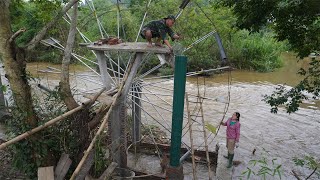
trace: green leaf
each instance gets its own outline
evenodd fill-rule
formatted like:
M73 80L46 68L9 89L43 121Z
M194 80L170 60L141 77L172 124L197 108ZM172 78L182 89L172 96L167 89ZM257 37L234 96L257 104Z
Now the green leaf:
M1 91L4 92L8 91L7 90L7 86L3 85L1 87Z
M280 170L278 168L277 170L278 175L280 179L281 180L282 179L281 176ZM281 166L281 165L280 164L280 166Z
M205 126L211 133L215 134L216 132L216 127L208 123L207 122Z
M247 179L249 179L251 175L252 170L249 168L248 167L248 172Z

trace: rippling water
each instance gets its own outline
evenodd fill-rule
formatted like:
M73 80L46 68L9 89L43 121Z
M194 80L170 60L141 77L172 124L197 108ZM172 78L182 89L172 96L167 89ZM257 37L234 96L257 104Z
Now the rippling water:
M234 179L244 171L251 159L258 159L265 157L270 160L277 158L276 163L282 164L284 179L295 179L291 173L292 168L300 173L307 175L312 172L295 166L292 160L293 157L302 157L305 155L310 155L319 159L320 155L320 130L320 105L319 101L306 101L297 113L287 114L283 108L280 108L278 114L274 114L270 113L270 106L261 100L263 95L272 93L277 84L285 84L289 87L298 83L301 78L296 73L300 67L306 67L308 60L301 61L297 63L297 59L292 54L284 54L284 67L274 72L266 73L260 73L244 71L232 71L231 86L228 86L228 74L219 74L206 79L205 87L202 83L202 78L200 78L199 92L204 93L206 98L203 104L205 121L215 126L217 126L222 119L228 99L228 93L230 87L230 104L224 121L236 111L241 112L241 130L240 147L236 150L235 159L243 162L238 166L233 169ZM171 123L171 112L173 80L156 83L152 85L147 85L159 80L149 80L144 83L142 101L143 109L142 116L145 117L142 122L146 124L154 124L161 127L170 139ZM189 99L196 100L192 95L198 93L197 78L193 77L187 79L186 91L191 94ZM209 147L213 152L217 143L225 143L225 129L223 126L215 139L209 138ZM84 90L87 88L96 88L96 83L85 84L83 79L76 78L74 84ZM193 132L195 147L202 145L203 141L203 133ZM190 138L186 126L187 118L185 118L184 123L183 138L183 142L190 145ZM49 75L42 79L49 81L48 85L53 84L57 85L59 76L55 75ZM45 64L33 63L28 66L29 70L34 72L47 66ZM193 125L194 129L201 130L202 126L199 119ZM202 173L201 179L206 179L206 173ZM252 155L253 149L257 149L256 154ZM195 105L191 104L191 110ZM77 71L76 68L70 72ZM154 161L150 158L150 162Z
M296 85L301 78L295 73L299 68L306 66L304 61L297 63L294 55L286 55L285 67L275 72L269 73L260 73L241 71L233 71L231 75L232 77L232 83L230 87L230 104L225 120L231 116L233 112L237 111L241 113L241 131L240 146L236 151L235 159L242 162L238 167L234 168L233 178L236 179L247 167L250 160L255 159L268 158L270 165L272 159L276 158L276 164L282 164L283 174L282 179L296 179L290 171L294 169L297 172L307 176L312 172L306 169L298 168L292 160L295 156L301 158L307 155L320 159L320 118L319 101L308 101L303 104L299 111L291 114L287 114L284 108L279 108L278 114L274 114L270 113L270 106L262 101L264 94L270 94L275 90L276 84ZM221 74L206 79L205 87L203 84L203 78L199 78L199 89L200 93L205 92L206 99L203 104L205 121L217 127L223 116L228 98L229 88L227 84L228 74ZM171 114L164 110L158 110L160 113L156 111L153 107L145 103L144 107L148 113L152 114L162 120L163 129L170 129L171 125ZM225 143L225 129L223 126L215 139L209 138L210 143L209 148L214 151L217 143ZM169 93L166 89L161 90L161 86L172 90L173 85L172 81L163 82L158 85L160 87L146 87L146 89L156 92ZM186 87L186 91L191 94L197 94L197 78L189 78ZM203 134L194 132L193 137L196 147L203 145ZM148 95L149 100L157 104L161 104L163 108L167 104L155 96ZM183 142L189 144L190 140L187 126L184 130ZM202 126L198 123L194 123L192 128L201 130ZM163 97L168 102L172 102L172 97ZM203 173L201 179L206 179L206 175ZM154 123L149 117L148 123ZM255 155L251 155L254 149L256 149ZM184 124L185 128L187 119L185 117ZM272 176L267 179L277 179ZM261 179L256 177L251 179ZM317 179L315 175L313 179ZM167 132L168 136L171 133Z

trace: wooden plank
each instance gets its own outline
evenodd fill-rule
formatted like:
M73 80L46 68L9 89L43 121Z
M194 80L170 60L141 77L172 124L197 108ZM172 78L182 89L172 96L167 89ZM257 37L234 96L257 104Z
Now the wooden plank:
M49 166L51 167L39 167L38 170L38 180L54 180L54 175L53 166Z
M108 167L99 178L99 180L102 180L109 179L110 176L118 164L116 162L112 162Z
M90 151L86 160L83 165L78 174L75 178L75 180L81 180L85 179L86 175L88 174L90 169L94 162L94 151Z
M63 153L61 156L55 169L55 174L54 172L55 178L55 180L63 180L68 171L70 166L72 162L71 159L70 159L68 154Z
M170 146L166 144L155 144L157 145L148 143L141 143L143 142L139 143L140 151L138 152L153 155L154 155L154 152L157 151L156 147L158 148L162 151L161 152L169 154L170 150ZM195 150L194 153L194 155L200 157L199 161L205 161L206 156L206 152L202 150ZM214 166L216 161L217 163L217 152L209 152L210 161ZM181 147L180 149L182 155L186 153L189 150L186 148ZM190 162L191 162L191 159L185 159ZM133 142L129 142L130 145ZM132 149L129 149L129 151L132 151Z
M101 45L97 45L91 44L87 46L89 50L106 51L115 51L134 52L143 52L143 53L147 52L160 54L164 54L171 53L170 49L166 46L160 47L155 46L151 47L147 47L148 43L144 42L124 42L126 43L122 43L114 45L107 45L105 44Z

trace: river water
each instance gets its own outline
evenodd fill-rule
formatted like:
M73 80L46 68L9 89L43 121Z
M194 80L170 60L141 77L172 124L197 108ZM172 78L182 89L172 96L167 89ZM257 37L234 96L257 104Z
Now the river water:
M228 92L230 92L230 103L224 122L228 118L235 112L240 112L241 131L240 146L235 152L235 160L242 163L232 169L234 179L239 179L239 176L249 167L257 172L259 169L259 163L254 167L248 164L250 160L258 160L266 158L268 164L267 166L273 170L277 165L282 165L281 174L283 179L296 179L291 172L293 170L305 178L312 172L306 168L301 168L295 165L293 161L294 157L302 158L305 156L314 156L319 162L320 156L320 102L311 100L305 101L301 108L295 113L287 114L284 108L280 108L277 114L270 113L270 106L262 101L264 95L270 94L274 91L278 84L285 84L289 87L298 83L301 77L296 74L297 70L307 66L308 60L298 62L294 55L290 54L282 54L285 59L283 68L269 73L260 73L244 71L232 71L231 86L228 86L228 73L215 75L205 80L205 86L202 78L198 78L200 94L204 92L206 99L203 103L205 121L217 127L219 124L225 112L225 106L228 101ZM151 106L144 105L144 107L148 113L163 117L161 122L163 130L170 129L171 123L171 114L163 110L156 110ZM227 129L222 126L216 138L209 138L209 150L215 151L216 144L225 143L225 130ZM173 86L173 80L159 83L158 87L148 87L148 90L158 91L162 93L169 93ZM198 90L197 81L196 77L187 78L186 91L191 94L196 94ZM194 132L193 137L194 147L200 147L203 143L203 136L202 132ZM186 125L187 118L184 119L183 141L190 146L190 140ZM164 107L166 103L151 95L147 95L149 100ZM199 131L203 126L194 122L193 128ZM172 102L172 97L168 96L162 98L168 102ZM207 179L207 173L202 172L200 179ZM261 179L261 177L252 175L250 179ZM279 179L279 177L268 176L267 179ZM311 179L319 179L314 174ZM272 159L276 159L274 165L272 165ZM153 123L149 119L146 124ZM256 150L254 156L252 153L255 148Z
M261 100L263 95L272 93L276 86L275 85L281 83L290 86L297 84L301 78L296 73L300 67L306 67L307 62L303 61L298 63L295 57L289 54L284 54L285 59L285 63L284 67L275 72L269 73L260 73L237 71L232 73L232 83L230 92L231 98L230 104L227 115L229 118L235 110L241 113L241 130L240 147L236 150L235 159L244 162L234 169L233 177L236 179L248 166L248 162L252 159L260 159L264 157L268 159L269 167L272 167L271 162L272 158L277 158L276 164L282 164L284 179L295 179L290 171L294 170L299 173L304 174L304 178L312 172L296 166L292 160L295 156L301 158L306 155L316 157L319 163L320 153L320 110L320 105L319 101L306 101L297 113L287 114L283 108L280 108L278 114L274 114L270 113L270 106ZM217 125L221 119L221 115L223 112L223 101L227 99L228 86L225 84L226 74L224 74L207 80L207 96L214 98L223 99L219 102L205 102L205 110L208 114L207 118L209 122ZM225 137L225 128L221 128L221 130L218 134L217 141L223 142ZM194 81L189 81L187 88L191 90L194 85ZM255 155L252 154L253 149L257 149ZM270 176L268 179L279 179Z
M234 179L239 179L238 176L249 167L248 162L253 159L267 158L270 168L273 168L270 161L274 158L278 159L275 162L282 165L282 179L295 179L291 172L293 170L305 177L312 172L305 168L300 168L295 165L292 159L295 157L301 157L308 155L315 157L319 160L320 156L320 102L311 100L304 103L298 112L288 115L283 108L279 108L278 114L274 114L270 113L270 106L262 101L263 95L272 93L277 84L285 84L289 87L298 83L301 78L296 73L299 68L307 66L307 59L298 63L294 55L285 53L283 56L285 60L284 67L274 72L266 73L260 73L236 70L231 72L231 85L228 87L228 73L218 74L211 77L205 77L205 84L202 77L199 78L199 86L197 86L197 77L190 77L187 79L186 90L190 95L190 100L196 100L191 94L197 94L199 88L200 93L205 92L203 105L205 122L209 123L217 127L221 120L224 114L229 92L230 92L230 103L224 121L232 115L235 111L240 112L241 133L240 146L235 152L235 160L241 161L241 164L232 169ZM143 87L144 94L143 99L147 102L142 102L144 110L141 115L145 118L141 121L145 124L153 124L159 127L167 133L168 138L170 138L171 120L172 98L173 80L166 80L166 81ZM37 74L42 78L41 82L48 87L57 85L59 80L59 75L50 73L47 77L37 71L45 68L48 66L59 68L59 65L52 65L41 63L30 63L27 68L33 75ZM221 127L215 139L212 134L209 139L209 149L214 152L217 144L225 143L225 128ZM89 87L95 89L97 83L85 84L83 78L75 78L73 81L73 87L77 86L84 90ZM200 147L203 142L203 136L202 132L193 132L194 147ZM184 121L183 140L185 144L190 145L190 137L186 128L187 117ZM208 179L205 170L199 169L199 179ZM198 120L193 125L193 129L201 129L202 127ZM159 172L159 162L156 162L154 166L149 166L157 172ZM188 168L185 172L190 176L192 172L190 163ZM84 70L76 67L70 71L71 73ZM145 84L152 83L159 80L147 80ZM276 177L269 177L266 179L280 179ZM252 154L253 149L257 149L255 155ZM191 109L196 105L191 103ZM252 177L252 179L261 179L258 177ZM260 168L256 167L252 169L258 170ZM152 93L158 94L156 97ZM317 179L315 175L313 179Z

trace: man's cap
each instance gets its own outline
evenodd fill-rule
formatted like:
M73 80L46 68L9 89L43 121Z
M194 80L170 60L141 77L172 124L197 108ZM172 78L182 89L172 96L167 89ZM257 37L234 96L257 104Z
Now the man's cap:
M177 18L173 15L169 15L165 18L163 19L171 19L175 21L176 19Z

